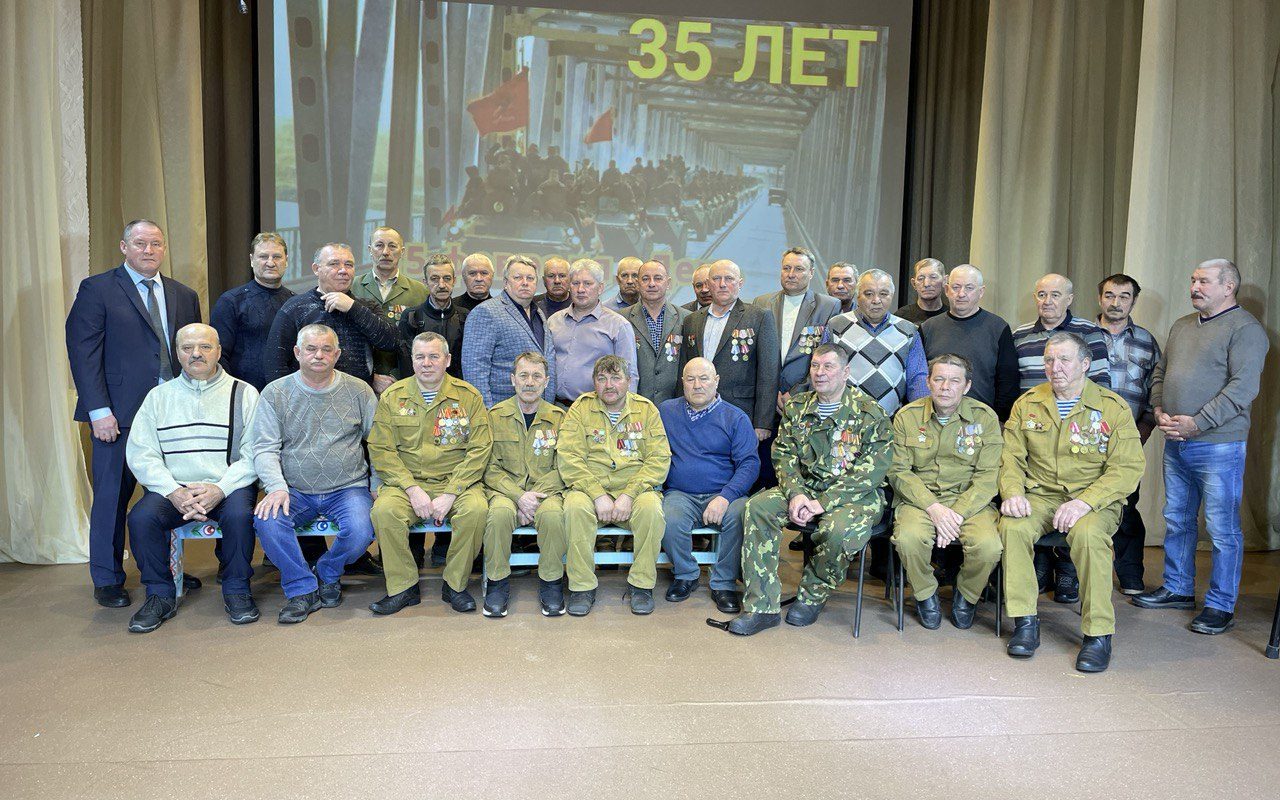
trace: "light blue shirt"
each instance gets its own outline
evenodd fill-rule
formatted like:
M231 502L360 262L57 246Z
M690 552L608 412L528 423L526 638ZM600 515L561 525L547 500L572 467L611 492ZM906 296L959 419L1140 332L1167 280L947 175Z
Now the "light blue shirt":
M160 313L163 331L167 341L172 341L167 316L167 308L160 273L155 275L156 299ZM150 289L142 283L148 278L130 267L125 262L124 267L140 296L144 310L148 308ZM111 415L112 411L109 406L88 411L89 421L96 421ZM158 385L165 381L158 379Z
M707 309L708 315L704 328L702 353L706 359L713 360L732 309L732 305L722 316L716 316L709 305Z

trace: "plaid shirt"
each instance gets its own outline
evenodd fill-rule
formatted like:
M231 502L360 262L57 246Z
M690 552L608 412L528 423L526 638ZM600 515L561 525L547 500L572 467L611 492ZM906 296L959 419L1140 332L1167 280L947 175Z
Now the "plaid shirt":
M1130 320L1126 328L1118 334L1112 334L1103 326L1102 331L1108 352L1111 389L1127 401L1136 421L1152 411L1149 401L1154 368L1161 359L1161 349L1152 334L1144 328L1135 324Z
M663 326L663 321L665 314L665 304L656 319L651 316L646 307L642 306L642 310L648 329L651 344L655 352L661 351L661 337Z

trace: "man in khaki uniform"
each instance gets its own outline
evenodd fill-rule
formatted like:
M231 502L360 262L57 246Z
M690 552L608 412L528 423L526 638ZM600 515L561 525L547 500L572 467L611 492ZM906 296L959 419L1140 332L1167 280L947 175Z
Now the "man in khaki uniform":
M415 375L395 383L381 396L368 439L370 462L383 484L370 512L383 560L387 596L369 606L377 614L391 614L420 602L418 569L408 543L408 527L420 520L451 523L453 535L446 559L442 597L457 612L473 611L477 605L466 588L473 560L479 552L486 518L486 501L481 481L493 446L488 418L480 393L474 387L445 373L451 359L446 340L435 332L424 332L414 338L411 351Z
M558 446L558 467L565 486L564 509L569 548L567 564L569 583L568 614L583 617L591 611L598 582L595 576L594 553L597 528L602 525L628 528L634 535L634 561L628 573L633 614L653 613L652 590L656 583L656 561L665 528L660 489L670 468L671 452L657 407L642 396L629 392L629 365L622 357L611 355L597 359L593 369L594 391L583 394L575 401L562 422Z
M999 491L1003 499L999 527L1004 547L1006 613L1015 618L1015 630L1006 651L1013 657L1030 658L1039 646L1038 594L1032 554L1037 539L1054 530L1065 531L1072 561L1076 565L1081 585L1083 643L1075 667L1082 672L1101 672L1109 666L1114 628L1112 597L1113 536L1126 498L1136 489L1145 467L1140 437L1127 403L1118 395L1087 379L1091 358L1088 344L1076 333L1060 332L1050 337L1043 353L1048 382L1029 390L1015 402L1005 428Z
M557 445L560 426L566 411L542 399L549 380L547 360L538 352L528 351L516 357L511 380L516 394L489 409L493 451L484 479L489 505L484 537L485 570L489 581L483 608L484 616L505 617L508 610L512 535L517 525L536 527L539 552L539 595L543 616L557 616L565 613L562 583L567 545L564 530L562 495L563 486L557 467Z
M385 319L396 325L404 311L425 303L428 297L428 290L422 282L402 274L398 267L405 250L400 232L388 227L378 227L372 234L369 246L372 269L355 281L351 288L352 295L375 303ZM373 387L379 394L387 389L395 380L410 376L400 374L398 363L399 352L374 349L373 355Z
M941 626L941 608L931 562L933 547L944 548L959 539L965 555L952 602L951 620L957 628L969 629L987 580L1000 559L1001 546L997 528L997 515L994 503L1003 444L998 419L991 407L965 396L971 386L968 360L953 354L943 354L929 361L928 383L930 395L905 405L893 419L894 438L893 459L887 478L895 493L894 542L912 588L921 625L930 630Z

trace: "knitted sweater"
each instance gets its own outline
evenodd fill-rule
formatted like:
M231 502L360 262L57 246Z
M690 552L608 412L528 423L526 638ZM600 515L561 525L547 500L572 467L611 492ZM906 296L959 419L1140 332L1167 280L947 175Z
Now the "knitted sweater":
M260 391L265 387L267 380L264 372L263 357L269 331L279 310L295 294L283 286L272 290L252 280L247 283L224 292L218 299L211 314L210 323L218 332L222 351L222 367Z
M126 447L126 460L131 471L144 488L166 497L181 486L199 482L214 483L227 495L254 482L255 476L246 428L259 400L258 390L220 369L209 381L194 381L185 374L149 390L135 416ZM237 385L236 402L232 405L233 387Z
M368 484L369 474L364 444L372 423L378 400L369 385L345 373L335 371L333 383L323 389L313 389L304 383L298 372L267 384L250 427L253 462L265 492L294 489L307 494L323 494Z
M284 303L271 326L263 351L265 380L271 382L297 371L298 364L293 352L298 331L309 324L324 324L336 331L341 352L336 369L367 383L371 383L373 350L398 351L400 338L395 322L384 317L376 305L366 300L356 299L350 310L344 313L326 311L318 288L291 298Z
M760 467L757 440L750 420L742 410L720 398L695 421L690 420L687 401L681 396L661 402L659 410L672 452L671 468L667 475L666 488L693 494L717 493L730 502L748 494L758 475Z

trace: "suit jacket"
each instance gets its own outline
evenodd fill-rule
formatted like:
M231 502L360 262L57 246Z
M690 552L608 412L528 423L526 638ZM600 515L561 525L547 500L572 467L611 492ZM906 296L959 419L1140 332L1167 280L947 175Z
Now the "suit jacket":
M652 343L642 301L620 312L632 325L636 334L637 366L639 377L638 393L657 405L666 400L683 395L680 383L680 357L683 339L682 325L691 312L667 302L663 316L663 323L659 348L655 350Z
M78 396L74 420L89 421L88 411L109 406L121 428L128 427L146 394L157 385L160 372L161 342L151 327L150 315L124 265L112 270L86 278L81 283L66 322L66 341L71 370ZM170 340L169 347L173 375L182 373L173 339L183 326L202 321L197 293L174 279L161 275Z
M504 292L498 296L477 305L467 315L464 327L462 350L463 379L479 390L487 408L515 394L510 379L516 357L527 351L541 352L548 362L548 385L543 398L554 403L556 382L553 338L541 308L534 304L532 310L542 318L544 330L544 344L540 349L531 328L514 301Z
M720 377L719 390L722 397L745 412L751 420L754 428L773 429L776 415L777 390L780 356L777 330L771 313L739 299L731 309L719 343L714 353L703 353L703 335L711 307L692 313L682 324L684 344L681 349L680 372L688 361L696 357L705 357L712 361Z
M813 350L822 340L829 320L840 313L840 301L836 298L816 292L811 287L805 293L798 312L785 358L781 359L778 392L789 392L797 385L807 381L810 358ZM782 316L784 292L780 290L756 298L754 304L771 312L780 337L782 333Z
M385 302L382 298L373 269L369 268L353 285L351 291L353 296L371 301L380 308L383 315L393 324L397 324L403 313L407 310L421 305L428 298L428 290L423 283L407 276L401 270L398 274ZM401 375L397 352L374 349L374 373L401 378L408 377L409 372Z

